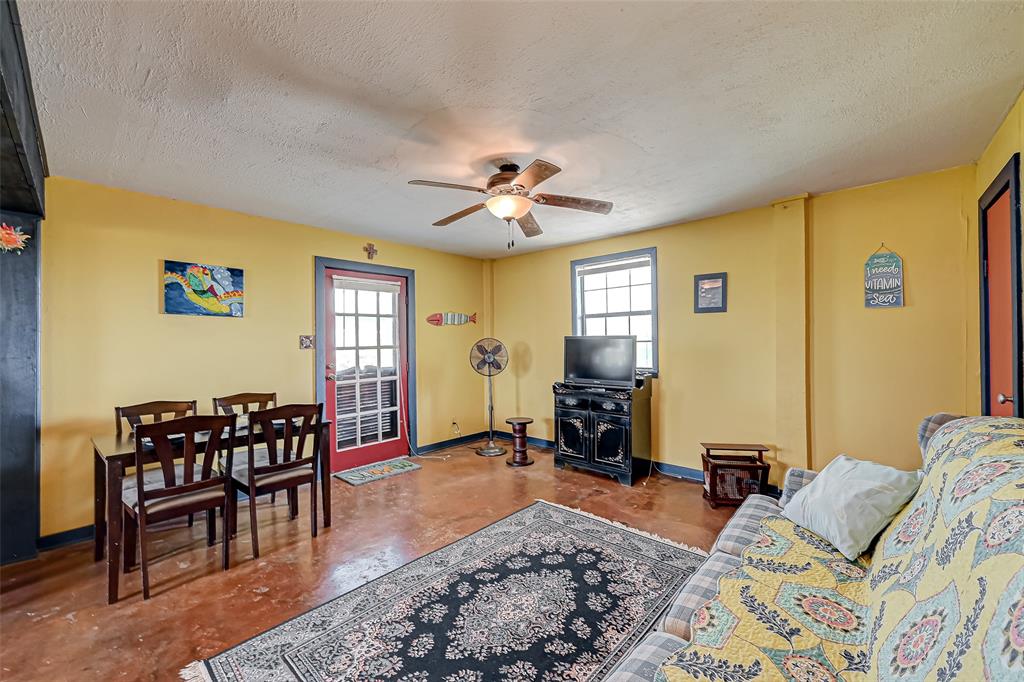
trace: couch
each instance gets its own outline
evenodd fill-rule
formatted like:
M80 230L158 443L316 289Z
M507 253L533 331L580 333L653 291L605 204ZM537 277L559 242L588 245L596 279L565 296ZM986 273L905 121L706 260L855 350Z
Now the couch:
M653 633L648 634L607 678L612 682L662 682L774 680L1024 680L1024 419L984 417L959 418L941 413L925 420L919 431L924 477L918 492L882 533L869 551L855 561L849 561L825 540L779 515L786 502L816 475L800 468L787 471L781 500L753 494L740 507L715 542L711 554L681 590Z

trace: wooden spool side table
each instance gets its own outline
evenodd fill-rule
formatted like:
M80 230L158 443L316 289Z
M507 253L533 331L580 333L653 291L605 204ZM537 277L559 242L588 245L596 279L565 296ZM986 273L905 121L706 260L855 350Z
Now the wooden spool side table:
M521 467L533 464L534 462L529 456L527 450L527 425L534 422L533 418L519 417L513 417L505 421L512 426L513 440L513 455L506 460L507 465L515 467Z

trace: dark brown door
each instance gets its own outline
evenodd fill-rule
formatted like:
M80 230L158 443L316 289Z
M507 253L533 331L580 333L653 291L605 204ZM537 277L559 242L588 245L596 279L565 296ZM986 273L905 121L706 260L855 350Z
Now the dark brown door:
M1024 412L1024 389L1022 383L1021 312L1021 251L1019 183L1019 157L1015 155L982 197L979 208L981 266L982 360L982 406L984 414L1003 416L1021 416Z

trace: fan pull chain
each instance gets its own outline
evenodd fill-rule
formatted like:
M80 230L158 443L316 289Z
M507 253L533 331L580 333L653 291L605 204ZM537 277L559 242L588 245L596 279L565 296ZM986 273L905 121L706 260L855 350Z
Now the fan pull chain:
M509 234L507 244L507 250L512 250L515 245L513 233L513 229L511 225L511 220L506 220L509 230Z

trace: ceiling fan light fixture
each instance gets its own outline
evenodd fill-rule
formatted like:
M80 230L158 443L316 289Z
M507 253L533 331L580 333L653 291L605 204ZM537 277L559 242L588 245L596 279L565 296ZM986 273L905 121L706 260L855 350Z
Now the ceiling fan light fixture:
M529 199L523 196L508 194L510 195L500 195L492 197L485 202L487 209L495 216L505 221L516 220L526 215L531 209L534 203Z

